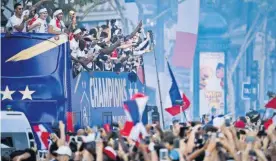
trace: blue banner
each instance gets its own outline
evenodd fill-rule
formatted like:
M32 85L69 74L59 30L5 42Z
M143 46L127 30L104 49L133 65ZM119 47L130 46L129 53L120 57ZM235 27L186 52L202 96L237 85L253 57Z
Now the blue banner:
M140 92L144 93L145 89L144 85L138 80L134 82L129 81L129 73L119 73L119 74L112 72L83 72L73 80L72 87L72 94L73 102L72 106L73 112L76 116L74 121L80 125L84 126L91 125L101 125L107 123L123 121L124 122L126 118L123 109L123 102L129 99L136 93Z

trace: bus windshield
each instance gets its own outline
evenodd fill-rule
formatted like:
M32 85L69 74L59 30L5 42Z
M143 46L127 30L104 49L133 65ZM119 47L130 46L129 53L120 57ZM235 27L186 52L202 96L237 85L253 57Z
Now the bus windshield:
M2 45L1 52L1 68L2 76L7 77L21 77L38 76L42 76L49 75L57 69L59 54L61 46L56 47L45 50L50 43L55 43L45 39L24 37L12 36L10 37L1 37L1 44ZM45 52L40 52L43 50ZM48 43L44 43L47 41Z

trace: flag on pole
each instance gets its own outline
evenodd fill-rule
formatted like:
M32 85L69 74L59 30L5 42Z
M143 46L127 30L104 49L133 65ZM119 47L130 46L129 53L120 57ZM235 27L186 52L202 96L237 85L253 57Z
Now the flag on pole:
M269 108L276 109L276 97L272 98L265 106L267 108Z
M165 110L173 116L174 116L184 111L190 106L190 102L188 98L187 98L185 94L182 94L182 98L177 83L170 66L168 62L168 68L171 79L171 83L172 83L170 88L169 93L171 103L170 104L171 106L165 109ZM178 103L178 101L183 101L183 103L181 104ZM182 110L181 108L182 106Z
M187 68L191 68L193 60L196 47L198 31L199 20L200 6L200 0L185 0L185 1L179 4L178 7L178 17L176 29L176 38L175 42L174 53L172 57L172 62L174 66L182 67Z

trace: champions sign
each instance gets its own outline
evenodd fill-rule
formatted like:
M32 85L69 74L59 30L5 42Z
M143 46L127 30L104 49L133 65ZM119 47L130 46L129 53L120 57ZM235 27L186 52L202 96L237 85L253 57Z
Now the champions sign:
M199 79L200 87L200 96L199 100L200 104L200 115L207 114L211 114L212 111L213 113L214 114L220 114L224 113L224 80L225 82L224 75L224 64L225 60L223 52L201 52L200 55L200 75Z
M74 90L72 94L73 99L73 112L79 113L78 120L73 120L76 122L81 121L81 125L85 126L88 125L101 125L106 123L115 122L124 122L126 118L123 109L123 102L129 99L136 93L140 92L144 93L144 86L138 79L135 83L128 80L128 73L122 73L118 74L114 72L91 72L93 73L85 72L81 72L73 81Z

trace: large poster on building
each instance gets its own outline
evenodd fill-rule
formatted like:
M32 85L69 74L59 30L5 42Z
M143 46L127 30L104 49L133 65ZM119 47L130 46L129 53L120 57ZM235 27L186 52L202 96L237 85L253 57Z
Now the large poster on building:
M225 81L224 74L224 65L225 60L224 53L222 52L201 52L200 55L200 75L199 79L200 93L199 101L200 107L200 115L207 114L220 114L224 113L224 93L225 95L224 88Z

